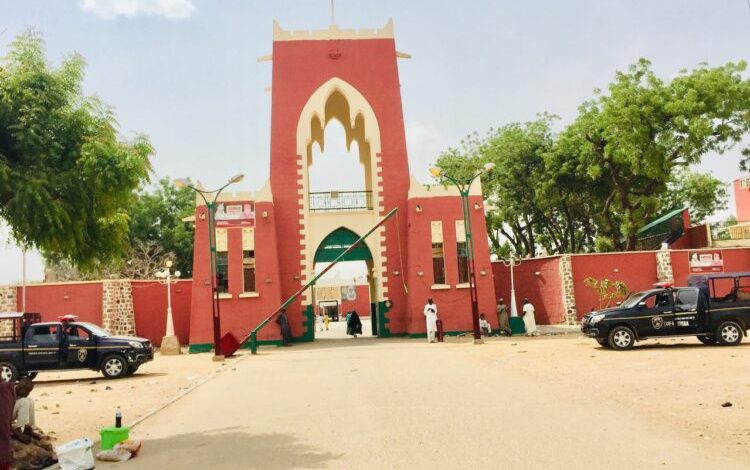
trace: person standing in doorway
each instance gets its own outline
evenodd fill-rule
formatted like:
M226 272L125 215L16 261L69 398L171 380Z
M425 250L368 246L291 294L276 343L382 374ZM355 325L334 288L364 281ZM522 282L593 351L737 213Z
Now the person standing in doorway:
M429 298L424 308L424 314L426 322L427 338L430 343L436 342L437 330L437 320L438 318L437 313L438 309L432 298Z
M347 327L347 334L351 335L355 338L362 333L362 324L358 314L356 310L352 310L348 316Z
M498 302L497 309L497 314L499 329L499 334L504 334L508 336L512 336L512 331L509 324L508 308L505 303L503 298L500 298Z
M536 326L535 317L535 308L526 297L523 302L522 315L527 336L538 336L538 331Z

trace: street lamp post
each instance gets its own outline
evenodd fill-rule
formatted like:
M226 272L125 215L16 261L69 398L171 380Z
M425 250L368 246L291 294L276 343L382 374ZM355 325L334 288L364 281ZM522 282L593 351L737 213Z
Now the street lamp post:
M474 247L470 216L469 193L473 181L483 173L492 170L495 164L490 162L485 164L483 168L467 179L463 179L456 178L448 174L443 170L437 167L430 168L430 173L437 178L442 178L448 181L458 188L461 197L467 255L469 263L469 287L471 300L473 332L474 342L478 343L482 342L479 324L478 297L476 282L476 275L474 257Z
M521 260L514 258L512 254L508 260L500 260L504 265L510 267L511 289L511 303L510 307L511 313L511 317L518 317L516 299L514 285L514 267L521 264Z
M177 355L181 353L179 340L175 334L174 327L171 303L171 285L177 283L178 279L181 275L180 271L175 271L173 274L171 270L173 263L169 259L165 264L165 269L156 273L156 277L164 279L167 289L167 312L166 331L165 335L162 339L161 344L160 351L162 355ZM171 279L173 275L176 279Z
M189 179L179 179L175 180L175 185L179 188L187 187L191 189L201 196L207 208L210 272L212 296L212 311L214 346L214 360L223 360L223 355L221 354L220 313L219 294L217 286L216 273L216 251L215 222L216 202L220 194L227 186L240 181L244 178L244 174L237 174L228 180L228 182L218 189L213 191L206 191L193 186ZM210 201L207 195L213 195Z

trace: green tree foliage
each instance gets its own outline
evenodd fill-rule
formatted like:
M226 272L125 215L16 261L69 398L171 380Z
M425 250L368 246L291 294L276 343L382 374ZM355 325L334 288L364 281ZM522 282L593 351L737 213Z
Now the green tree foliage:
M663 212L684 207L688 207L692 221L696 223L703 222L715 212L727 209L728 193L727 184L708 173L693 172L686 168L680 168L673 172L667 184L668 190L659 196L659 204Z
M575 158L578 167L593 185L604 184L607 193L597 216L599 236L603 243L618 250L635 248L636 232L661 211L659 196L667 191L674 170L696 164L708 152L722 153L739 142L750 127L750 80L743 79L741 74L747 65L743 62L712 68L702 66L690 72L683 71L668 84L654 74L648 61L642 59L626 72L617 72L615 79L608 87L609 93L582 104L578 118L559 136L561 150L556 158ZM750 149L743 149L743 169L750 158Z
M187 216L193 215L195 204L195 194L188 188L177 189L170 179L166 178L159 181L158 186L152 191L141 191L131 209L130 237L134 245L140 242L153 242L152 246L174 261L174 269L181 271L183 277L189 277L192 272L194 232L182 219Z
M608 308L612 302L618 299L623 299L628 296L630 292L626 284L622 281L610 280L606 278L602 278L601 280L591 277L584 278L584 285L594 290L597 294L599 302L599 309Z
M597 98L583 104L576 119L556 135L551 130L554 118L546 114L527 124L511 124L492 130L484 138L472 133L458 148L450 149L438 158L437 164L446 171L459 175L470 174L490 160L497 165L493 171L482 176L483 190L493 208L486 214L493 252L507 251L506 242L517 255L559 252L634 250L638 230L666 210L682 206L690 207L694 220L699 221L726 207L726 186L710 175L689 172L709 152L722 153L738 144L750 128L750 80L742 78L745 62L713 68L702 65L691 72L683 71L670 82L663 81L652 72L650 63L642 59L626 72L617 72L606 94L597 91ZM744 148L742 168L750 167L750 148Z
M10 225L14 239L24 246L37 248L46 254L69 260L72 264L88 269L107 264L121 258L128 251L130 226L127 210L132 200L135 189L148 180L152 147L146 137L138 136L129 142L119 141L115 117L111 109L97 99L83 95L84 60L78 55L68 56L57 69L46 62L43 39L37 34L30 31L21 35L11 43L8 54L0 61L0 217Z

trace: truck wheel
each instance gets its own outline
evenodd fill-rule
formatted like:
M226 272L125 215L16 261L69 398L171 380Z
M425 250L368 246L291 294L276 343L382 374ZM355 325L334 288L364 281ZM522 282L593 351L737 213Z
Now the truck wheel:
M608 342L611 347L616 350L626 350L632 348L635 342L635 336L633 331L629 327L623 326L619 326L612 329L608 338Z
M741 327L735 321L725 321L717 328L717 336L719 344L726 346L738 345L742 340L743 333Z
M0 365L0 381L5 382L16 382L19 377L19 373L17 367L13 364L9 362L2 362Z
M106 379L111 379L120 378L126 376L128 373L128 364L123 356L116 354L112 354L104 358L101 365L101 371Z
M702 336L697 336L697 339L701 342L707 345L715 345L717 342L716 338L717 337L705 335L707 336L700 335Z
M607 339L606 338L602 339L597 338L596 340L599 345L605 348L609 348L611 347Z

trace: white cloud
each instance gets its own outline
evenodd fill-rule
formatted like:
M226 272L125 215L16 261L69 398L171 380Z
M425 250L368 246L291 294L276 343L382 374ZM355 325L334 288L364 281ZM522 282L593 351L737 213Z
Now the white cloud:
M195 7L191 0L79 0L78 5L82 10L104 19L111 19L121 16L132 18L141 15L151 16L156 15L171 19L180 19L189 17L194 12Z

